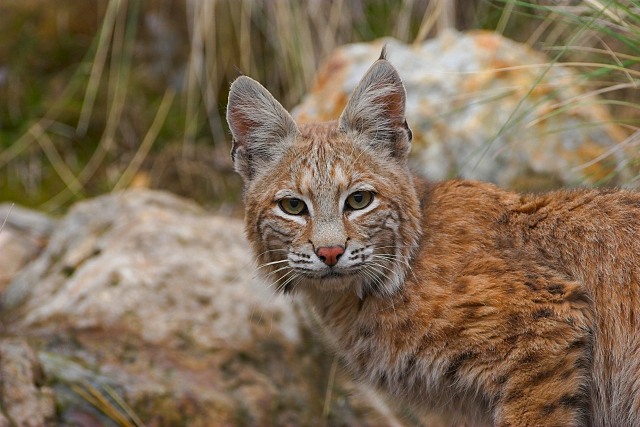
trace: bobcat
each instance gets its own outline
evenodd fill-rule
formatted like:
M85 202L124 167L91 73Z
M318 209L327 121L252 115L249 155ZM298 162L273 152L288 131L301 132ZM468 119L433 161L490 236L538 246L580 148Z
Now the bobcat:
M262 85L241 75L231 86L227 116L233 137L233 164L245 181L246 232L260 264L279 292L302 294L324 322L327 338L352 375L413 408L442 414L452 424L515 426L551 425L640 426L640 193L620 190L575 190L536 195L515 194L486 183L462 180L430 182L409 171L408 160L412 135L405 119L405 90L398 74L382 53L357 86L337 122L299 125Z

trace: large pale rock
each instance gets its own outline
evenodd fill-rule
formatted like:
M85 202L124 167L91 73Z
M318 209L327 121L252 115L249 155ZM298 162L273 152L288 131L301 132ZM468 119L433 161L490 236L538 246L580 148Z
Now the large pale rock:
M155 344L175 341L178 336L208 347L223 345L230 340L236 343L253 340L250 323L237 321L253 314L261 315L264 301L271 300L269 311L278 313L277 320L270 321L275 333L281 333L291 340L299 339L299 332L293 324L290 304L275 297L254 274L251 254L244 243L241 223L227 218L208 216L197 206L164 193L133 192L95 199L91 202L78 204L58 226L42 256L14 280L4 298L9 307L23 302L20 324L28 327L59 328L60 324L51 325L53 319L64 319L64 325L78 330L102 327L115 327L139 335L147 342ZM224 291L211 284L231 283Z
M638 155L636 151L619 149L615 146L627 137L620 127L611 124L612 119L597 97L585 96L584 80L571 69L557 64L549 67L549 58L525 45L514 42L494 33L477 31L463 34L451 31L418 45L408 45L392 39L344 46L333 53L320 70L313 88L293 113L300 122L333 120L338 117L354 87L380 53L383 43L387 44L388 58L399 71L407 89L407 119L413 131L414 139L412 154L415 166L429 177L439 179L455 176L491 181L503 186L527 190L588 183L624 183L637 173L628 169L628 158Z
M343 374L331 376L333 359L319 343L316 324L296 303L275 295L258 276L239 220L208 215L192 203L161 192L134 190L102 197L75 205L58 224L42 254L13 279L4 294L0 321L5 324L9 334L27 336L38 351L38 358L59 407L60 423L87 425L106 422L104 417L87 399L93 392L107 396L113 388L148 426L201 425L398 425L392 414L368 394L356 390ZM129 419L125 409L108 398L107 410Z
M17 272L37 256L46 244L47 240L53 229L55 222L43 214L11 204L0 204L0 293Z

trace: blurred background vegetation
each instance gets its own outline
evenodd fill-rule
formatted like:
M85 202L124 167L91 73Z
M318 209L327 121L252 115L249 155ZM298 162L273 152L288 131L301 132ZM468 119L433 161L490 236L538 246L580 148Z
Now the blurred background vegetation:
M319 64L339 45L390 36L409 43L419 43L445 29L489 29L548 53L549 58L575 67L612 108L614 115L632 134L640 122L637 85L640 72L640 5L637 0L333 0L81 0L2 0L0 7L0 201L11 201L57 214L77 200L128 187L162 188L190 197L217 211L237 212L241 181L233 172L229 157L230 140L224 117L228 86L239 70L263 82L288 109L295 106L310 86Z

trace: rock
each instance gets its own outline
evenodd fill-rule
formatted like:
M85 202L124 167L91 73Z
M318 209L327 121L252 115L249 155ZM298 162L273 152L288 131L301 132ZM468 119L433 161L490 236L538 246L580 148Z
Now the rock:
M525 45L514 42L494 33L479 31L464 33L450 31L419 45L408 45L393 39L348 45L336 50L319 71L314 87L293 113L300 122L331 120L337 118L346 104L349 95L368 68L379 55L383 44L387 44L388 58L399 71L407 91L407 119L414 136L412 155L415 167L432 179L441 179L458 176L494 182L502 186L523 190L547 189L552 187L602 183L623 184L639 172L630 170L628 159L638 157L637 152L615 146L626 138L626 134L616 125L598 98L585 93L582 77L570 68L557 64L549 67L549 58Z
M42 375L40 366L32 349L22 339L1 339L0 344L0 426L40 427L50 424L55 414L55 406L51 389L39 385Z
M1 204L0 209L0 255L0 293L3 290L16 273L30 261L36 257L45 245L47 240L53 229L54 221L43 214L30 210L9 204Z
M25 336L34 343L48 385L54 392L61 424L97 425L113 423L118 417L133 420L127 409L148 426L211 425L399 425L393 414L367 392L361 392L342 374L330 375L333 359L320 343L317 323L293 300L276 296L258 276L239 220L208 215L195 204L164 193L145 190L130 190L76 204L56 227L45 250L11 281L3 296L2 317L9 334ZM122 396L125 406L111 396ZM110 422L101 412L109 414Z
M254 307L270 297L270 291L252 276L250 252L237 242L243 234L241 225L224 218L208 217L195 205L162 193L148 193L136 191L79 204L59 224L47 248L32 267L16 278L6 293L5 300L8 307L27 299L23 307L22 326L47 326L53 318L64 318L65 326L75 329L85 329L108 326L138 334L150 343L165 343L179 336L209 346L225 341L251 338L250 325L236 320L248 316ZM296 338L297 330L288 328L290 321L289 304L276 300L272 309L281 313L282 332L292 339ZM224 281L249 282L248 286L231 287L223 293L210 284Z

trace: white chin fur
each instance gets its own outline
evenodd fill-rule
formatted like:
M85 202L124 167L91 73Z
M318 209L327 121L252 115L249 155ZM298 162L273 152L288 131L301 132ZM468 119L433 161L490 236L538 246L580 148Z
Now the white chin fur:
M363 278L355 274L342 277L308 278L297 286L295 290L302 290L312 288L316 291L331 293L339 292L354 293L360 300L364 299L366 295L372 291L381 296L391 296L400 288L404 278L404 272L400 269L396 268L397 273L393 273L391 277L387 278L382 285L374 289L371 285L367 284Z

